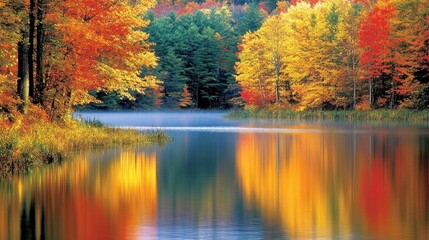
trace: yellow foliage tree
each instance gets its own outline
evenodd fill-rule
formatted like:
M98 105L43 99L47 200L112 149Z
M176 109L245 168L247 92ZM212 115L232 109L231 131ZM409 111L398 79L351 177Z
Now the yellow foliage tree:
M284 26L284 14L269 17L263 24L259 30L246 34L243 38L243 42L241 46L241 51L239 55L239 61L236 65L237 74L236 78L243 89L242 96L246 102L265 106L266 102L271 102L280 103L281 90L288 90L290 87L286 75L283 74L282 70L284 67L284 59L286 52L286 40L285 42L286 32ZM280 88L284 85L284 89Z
M338 107L345 105L344 101L338 101L342 98L336 95L340 85L347 80L347 56L341 52L342 48L341 42L345 33L340 30L344 28L344 14L351 5L347 0L328 0L311 7L310 3L302 2L285 10L274 16L269 17L264 23L259 30L244 37L242 47L239 56L240 62L236 65L237 75L237 80L244 90L243 98L247 102L257 102L258 98L248 96L248 92L259 93L264 106L267 99L264 89L274 88L275 102L279 102L281 96L284 104L289 103L300 103L295 107L299 110L316 108L326 105Z
M19 29L22 22L20 16L22 13L21 9L15 6L20 6L24 4L16 0L0 0L0 72L0 125L2 120L1 118L1 114L4 113L10 118L12 113L16 108L19 102L15 95L17 78L16 75L17 63L18 63L16 46L21 37Z
M314 7L307 3L301 2L296 5L291 7L285 16L286 17L287 47L289 54L285 56L286 68L286 74L290 77L295 89L299 95L300 103L299 110L318 107L326 102L330 102L334 94L333 89L336 73L335 63L331 57L334 52L335 38L329 30L335 31L335 29L328 29L325 17L329 7L325 4L318 4Z
M285 26L287 19L285 18L285 14L281 13L280 15L273 16L267 19L258 31L258 33L261 37L262 42L266 50L265 59L271 64L274 69L275 87L275 101L277 104L280 100L280 83L286 81L286 76L282 74L281 70L285 67L284 60L285 55L286 57L287 42L285 41L286 37L286 31ZM288 88L290 84L286 84L286 88Z
M240 45L241 51L239 54L240 61L237 63L235 68L237 73L236 79L242 89L242 98L248 103L253 105L264 106L269 102L274 100L275 95L274 84L269 73L273 73L273 68L265 58L265 49L259 36L253 33L249 33L243 36L242 44Z

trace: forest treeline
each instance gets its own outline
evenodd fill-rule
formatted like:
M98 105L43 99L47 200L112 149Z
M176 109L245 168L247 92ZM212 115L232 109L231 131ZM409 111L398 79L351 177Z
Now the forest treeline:
M151 20L149 26L143 30L150 34L148 41L153 44L154 51L159 60L156 69L144 69L144 73L156 76L162 83L158 88L147 89L146 95L136 94L137 101L130 101L119 96L113 92L93 92L91 93L103 102L86 105L86 109L144 109L163 108L167 109L192 108L212 109L217 108L230 108L238 104L242 105L240 94L240 88L235 79L235 72L234 67L237 61L238 44L241 40L241 36L247 32L257 30L268 15L268 8L263 4L228 5L209 0L201 3L192 2L184 3L173 3L161 2L145 15L145 19Z
M151 22L145 30L150 34L149 42L154 43L153 49L159 58L158 66L150 72L163 82L158 89L149 89L147 96L139 95L140 101L132 103L126 99L122 99L114 93L97 92L95 96L104 101L100 104L92 104L88 108L115 109L141 109L157 107L172 109L191 108L272 107L294 110L365 109L389 108L428 109L429 102L429 1L381 0L376 1L326 0L279 1L222 3L209 0L205 2L159 2L146 16ZM181 103L184 94L193 99L185 104Z
M238 107L274 107L288 110L398 108L427 109L429 104L429 0L348 0L232 1L177 1L83 0L0 0L0 110L7 121L13 121L17 113L43 112L51 119L60 118L75 108L114 110L127 109L231 108Z

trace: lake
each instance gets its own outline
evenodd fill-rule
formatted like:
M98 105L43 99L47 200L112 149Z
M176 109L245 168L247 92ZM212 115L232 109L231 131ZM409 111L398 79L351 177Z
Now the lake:
M162 129L174 139L162 146L119 147L78 152L68 161L35 169L26 175L0 181L0 239L254 239L429 239L429 128L403 125L379 125L340 123L295 122L275 120L230 120L223 118L224 113L146 113L79 113L83 119L97 119L109 125L148 131Z

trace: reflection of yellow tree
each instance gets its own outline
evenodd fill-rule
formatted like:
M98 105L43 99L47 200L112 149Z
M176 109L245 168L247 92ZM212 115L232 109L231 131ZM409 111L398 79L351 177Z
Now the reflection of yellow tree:
M427 175L419 166L419 143L407 140L391 142L392 136L379 135L373 143L367 135L352 136L330 133L301 133L292 135L240 134L236 157L237 173L246 204L260 208L265 222L281 224L286 232L295 238L308 237L338 236L344 238L350 235L353 227L366 234L379 238L384 237L402 239L414 238L425 239L429 236L427 231L428 223L423 220L428 218L427 206L428 200ZM395 152L386 152L387 148Z
M237 157L237 173L244 191L243 190L244 197L249 203L264 204L264 213L270 217L274 217L278 210L278 206L277 202L278 198L278 175L276 159L276 153L275 149L276 145L276 138L261 139L261 141L257 141L254 134L241 134L238 147L236 151Z
M265 217L270 218L277 217L292 236L298 237L311 236L315 233L326 235L332 234L332 219L330 215L333 209L329 208L329 197L327 191L327 182L325 170L330 169L335 172L335 166L326 161L329 154L323 151L323 135L319 138L311 134L307 134L285 138L274 135L260 136L253 134L242 134L240 138L237 151L237 170L243 190L246 202L258 204L262 209ZM340 205L337 207L343 207L345 199L342 192L336 192ZM337 217L343 222L346 218L347 212L342 209Z
M19 194L19 188L9 191L7 195L9 201L5 203L0 196L0 211L3 207L9 210L0 212L0 230L7 229L14 229L0 232L1 239L8 238L19 238L20 219L22 202L35 202L36 221L36 236L40 236L42 231L40 223L43 217L45 224L45 236L52 239L106 239L110 238L119 239L138 237L139 228L143 225L145 226L145 237L156 235L157 192L156 157L155 153L147 153L125 150L121 150L119 155L114 155L100 161L91 161L91 156L82 154L72 161L68 161L60 166L48 167L21 179L15 180L13 186L19 186L21 181L24 194L20 199ZM44 216L40 216L43 210Z
M138 225L142 219L146 221L156 219L157 203L157 183L156 156L154 153L150 154L144 153L136 153L133 151L122 151L117 161L112 163L107 174L97 189L96 194L99 195L112 213L121 214L127 211L128 217L127 221L133 221Z

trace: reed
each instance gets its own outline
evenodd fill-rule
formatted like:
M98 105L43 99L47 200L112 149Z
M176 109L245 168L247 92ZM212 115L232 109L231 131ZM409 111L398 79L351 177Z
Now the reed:
M240 110L229 112L226 117L232 119L254 118L255 119L276 119L299 120L330 121L339 121L362 122L373 122L388 123L393 122L402 123L429 124L429 110L418 111L416 110L378 110L356 111L296 111L273 109L243 109L245 110Z
M163 131L156 132L144 133L129 129L122 129L112 128L105 126L99 122L95 121L83 122L73 121L67 125L61 124L44 123L23 127L18 127L14 126L6 128L0 128L0 175L5 176L25 172L33 167L54 162L58 162L65 159L76 150L87 149L98 147L107 147L117 145L137 145L162 144L170 139Z

